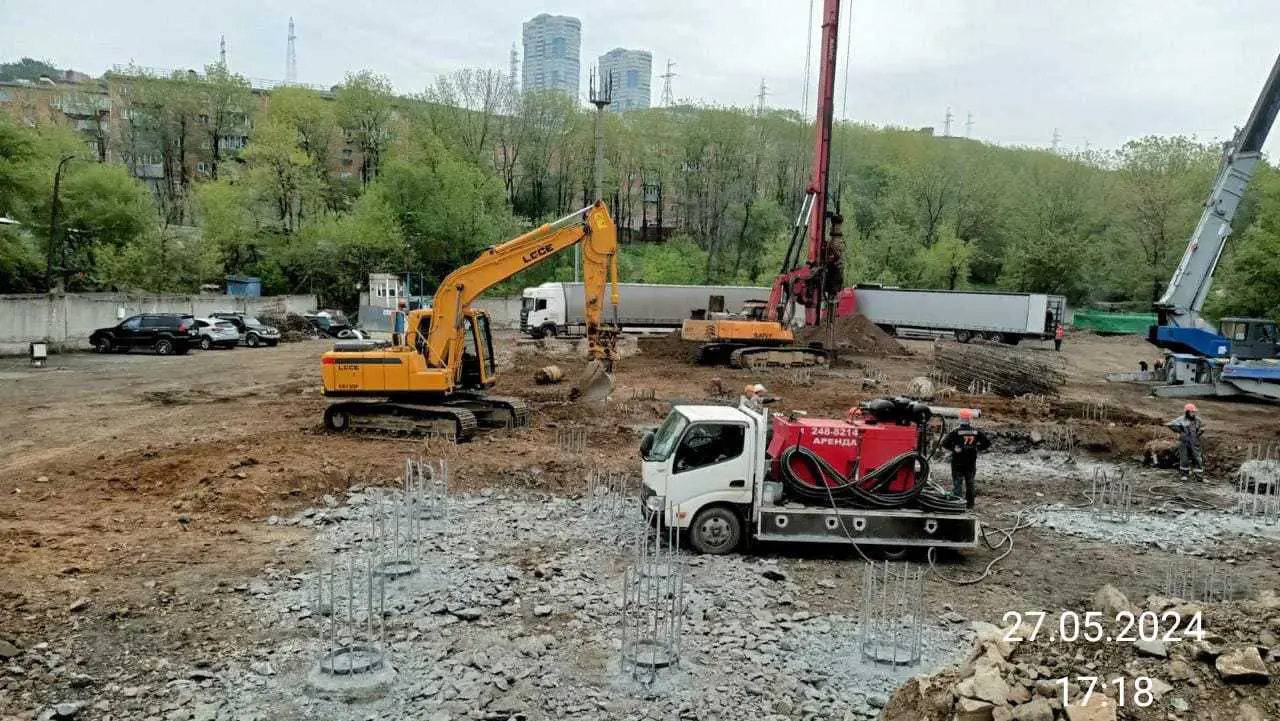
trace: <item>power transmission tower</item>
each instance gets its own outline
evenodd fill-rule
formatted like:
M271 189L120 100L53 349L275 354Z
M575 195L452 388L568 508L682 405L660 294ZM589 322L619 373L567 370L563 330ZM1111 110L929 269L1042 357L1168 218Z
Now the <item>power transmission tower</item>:
M951 137L951 124L954 117L950 106L947 106L947 108L944 120L944 137Z
M1051 147L1052 151L1056 153L1058 151L1061 138L1059 131L1055 126L1053 133L1051 143Z
M225 35L221 35L220 40L219 63L225 70L227 61Z
M294 20L290 16L288 26L285 83L291 85L297 83L296 38Z
M765 79L762 77L757 98L757 115L763 115L765 110L768 91Z
M612 71L600 78L598 68L593 68L589 77L589 102L596 107L595 130L594 185L594 199L597 203L603 200L604 151L603 110L612 103ZM574 244L574 282L578 281L579 265L579 244Z
M675 104L672 89L671 80L678 75L672 71L676 64L673 60L668 59L666 72L660 76L664 81L661 98L661 102L664 107L671 107Z
M967 112L965 123L965 138L967 139L971 138L972 134L973 120L973 116L972 112Z

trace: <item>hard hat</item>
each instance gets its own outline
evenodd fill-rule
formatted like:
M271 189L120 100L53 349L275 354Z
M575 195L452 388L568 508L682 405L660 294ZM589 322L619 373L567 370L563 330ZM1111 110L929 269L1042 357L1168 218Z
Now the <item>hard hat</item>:
M1184 412L1191 412L1193 413L1198 411L1194 403L1187 403L1184 408Z
M970 421L973 416L973 410L966 408L962 408L959 412L959 419L962 421Z
M767 391L764 385L759 383L755 383L751 388L755 393L763 393Z

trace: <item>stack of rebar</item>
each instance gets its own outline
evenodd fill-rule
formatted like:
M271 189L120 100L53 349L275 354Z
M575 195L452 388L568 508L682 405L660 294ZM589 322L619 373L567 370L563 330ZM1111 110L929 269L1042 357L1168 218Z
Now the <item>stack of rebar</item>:
M1043 353L1017 351L1007 347L974 345L954 343L940 343L935 345L933 365L959 388L980 387L987 393L1008 397L1032 394L1054 395L1065 382L1065 373L1061 364L1053 359L1039 358Z

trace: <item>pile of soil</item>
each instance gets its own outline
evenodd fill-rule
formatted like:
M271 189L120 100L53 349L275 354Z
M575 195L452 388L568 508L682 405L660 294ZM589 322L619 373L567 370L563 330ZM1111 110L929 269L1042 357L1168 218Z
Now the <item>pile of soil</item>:
M639 354L645 358L672 360L684 363L691 363L697 360L699 343L682 340L681 331L677 330L669 334L654 336L641 336L637 338Z
M834 323L835 350L859 355L880 356L907 355L908 351L895 339L883 331L863 315L856 314L836 319ZM830 346L832 339L832 326L823 325L805 328L797 332L796 337L797 342L812 343L821 343L825 346Z

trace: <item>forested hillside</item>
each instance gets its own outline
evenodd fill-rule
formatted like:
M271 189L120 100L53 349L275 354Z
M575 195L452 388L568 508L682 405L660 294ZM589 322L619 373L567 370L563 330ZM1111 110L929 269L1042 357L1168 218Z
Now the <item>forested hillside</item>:
M263 99L241 78L214 64L199 76L109 78L112 96L131 107L130 120L102 133L108 164L86 148L83 133L53 122L29 126L0 116L0 211L21 223L0 225L0 292L43 290L47 265L68 288L192 291L231 272L262 276L266 293L317 292L326 305L351 306L359 283L368 272L411 272L428 286L487 246L585 205L592 186L593 110L576 108L563 95L510 94L503 74L479 70L460 71L411 97L395 96L386 80L367 72L352 74L330 94L297 87L276 89ZM901 130L841 123L834 134L833 187L846 220L847 280L942 288L989 287L1065 294L1073 301L1150 301L1176 264L1216 172L1219 147L1208 139L1148 137L1111 151L1066 155ZM607 116L605 195L621 227L639 228L642 215L654 224L657 204L643 205L645 187L661 190L665 241L626 243L621 264L625 280L767 284L776 273L808 177L813 129L792 112L686 106ZM1265 166L1250 188L1212 303L1219 312L1280 313L1280 174ZM70 156L60 179L61 230L48 257L52 186L59 161ZM567 255L511 281L514 288L570 274ZM134 178L140 157L156 156L164 176L148 185ZM243 148L225 145L238 132L249 138Z

